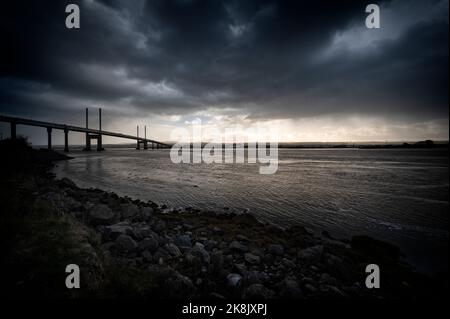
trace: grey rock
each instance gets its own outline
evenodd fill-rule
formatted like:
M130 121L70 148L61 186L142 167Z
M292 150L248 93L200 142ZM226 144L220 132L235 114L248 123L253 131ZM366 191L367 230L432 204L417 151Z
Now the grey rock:
M116 240L115 243L115 248L119 251L124 253L128 252L132 252L136 250L138 246L137 244L130 236L121 234Z
M284 253L284 247L282 245L276 244L271 244L270 246L269 244L268 251L269 253L276 256L282 256Z
M226 299L224 296L216 292L212 292L210 295L211 298L214 299L219 299L223 300Z
M242 280L242 276L238 274L234 273L231 273L227 275L227 285L230 287L239 287L241 284Z
M317 246L310 247L299 251L298 256L301 262L305 263L306 264L315 264L319 262L321 260L324 248L323 245L315 245Z
M152 217L154 212L153 208L149 207L142 207L141 210L141 214L144 220L148 220Z
M265 287L264 285L260 284L252 284L245 290L243 298L248 299L270 299L274 297L275 293L271 290Z
M250 264L255 265L260 263L260 257L255 255L251 253L245 253L244 257L245 261L249 263Z
M107 205L103 204L99 204L92 206L89 210L89 217L91 224L96 225L109 225L113 222L114 218L115 217L113 212Z
M180 235L175 237L174 242L177 246L183 249L190 248L192 247L191 238L189 235Z
M314 286L310 284L306 284L304 287L305 292L311 294L313 294L317 293L318 289L314 287Z
M322 285L324 286L320 286L320 291L327 297L335 299L346 299L350 297L344 292L338 288L334 286L328 285Z
M331 254L327 254L326 257L326 263L329 267L332 273L336 273L343 276L347 275L348 271L344 264L342 259L336 256Z
M122 234L132 236L133 234L133 229L129 223L127 222L122 222L109 226L107 226L103 227L103 231L106 237L110 240L114 240L119 236Z
M237 235L236 236L236 240L239 241L249 242L251 240L247 239L249 238L243 235L239 234Z
M148 251L143 251L141 254L145 261L150 262L154 261L153 260L153 257L151 253Z
M165 248L172 256L177 258L178 257L182 256L182 254L180 250L175 244L171 243L165 245Z
M224 257L222 251L215 251L210 254L211 260L211 264L214 270L218 271L222 269L224 264Z
M248 250L247 246L242 244L241 243L237 241L233 241L229 246L230 249L235 251L242 252L247 252Z
M337 283L337 279L331 276L327 273L323 273L320 278L320 282L323 283L330 285L336 285Z
M151 237L155 237L156 239L156 233L154 233L148 225L141 225L134 230L134 231L138 237L142 238Z
M237 263L233 265L234 270L239 273L239 274L244 275L247 273L247 269L245 264L243 263Z
M122 213L122 218L127 219L127 218L131 218L139 214L139 210L137 206L133 204L129 203L131 204L123 204L121 205Z
M197 242L192 249L192 254L199 256L203 262L204 263L209 264L210 262L210 256L208 252L207 252L202 244Z
M161 233L165 231L166 227L166 225L164 221L158 219L158 220L153 223L152 226L153 230L157 232L157 233Z
M147 250L151 252L155 252L158 248L159 245L158 240L153 237L149 237L144 239L140 242L139 243L139 249L144 251Z
M281 286L281 295L286 298L301 298L303 294L298 284L293 278L287 277L282 281Z
M296 266L296 265L292 260L285 258L283 258L281 262L282 262L282 266L283 265L287 268L295 268Z
M261 277L259 272L255 270L251 271L246 272L244 279L246 285L257 284L261 284Z

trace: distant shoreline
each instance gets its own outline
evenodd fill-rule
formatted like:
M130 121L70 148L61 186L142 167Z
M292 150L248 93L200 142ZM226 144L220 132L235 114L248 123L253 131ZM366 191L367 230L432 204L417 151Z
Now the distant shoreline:
M428 141L410 142L394 142L390 143L376 142L352 143L342 143L338 142L334 143L319 142L303 143L288 143L282 142L277 144L279 149L442 149L449 148L449 141L434 141L426 140ZM135 148L136 144L103 144L103 148ZM81 149L85 146L81 144L74 144L70 148ZM63 149L64 145L57 144L53 146L56 149ZM47 145L34 145L33 148L47 148ZM244 144L244 148L248 148L248 144ZM202 143L203 148L207 143ZM169 144L173 144L173 142L165 142ZM230 144L223 144L223 146Z

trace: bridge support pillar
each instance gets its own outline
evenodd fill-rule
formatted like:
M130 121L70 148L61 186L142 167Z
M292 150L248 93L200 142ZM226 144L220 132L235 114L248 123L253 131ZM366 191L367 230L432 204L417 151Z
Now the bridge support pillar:
M146 141L144 141L144 150L148 150L148 142Z
M16 139L16 123L12 122L10 123L11 129L11 139L14 140Z
M69 152L68 141L68 131L69 133L68 129L64 129L64 142L65 140L64 152Z
M140 145L141 141L139 140L137 140L136 150L140 150Z
M99 134L97 140L97 151L102 151L104 150L102 146L102 135Z
M51 127L47 127L48 143L48 149L51 150L52 148L52 129Z
M90 138L89 133L86 133L86 145L84 149L82 150L86 151L90 151L91 149L91 142Z

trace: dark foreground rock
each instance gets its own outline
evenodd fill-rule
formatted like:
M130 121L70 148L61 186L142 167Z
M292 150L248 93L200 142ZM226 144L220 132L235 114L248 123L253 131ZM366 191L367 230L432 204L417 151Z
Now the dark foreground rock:
M144 202L95 189L81 189L68 179L56 180L48 171L52 161L63 158L55 154L34 151L23 145L14 145L14 150L8 149L8 155L2 158L0 187L2 214L0 234L2 241L2 267L6 278L2 284L3 292L13 296L65 297L202 298L241 298L252 299L285 298L293 299L416 298L423 296L439 296L447 293L447 282L441 278L436 280L414 272L401 259L401 252L392 245L364 236L353 237L350 241L336 240L329 235L317 236L298 225L284 230L259 221L249 214L219 214L189 208L170 212L152 202ZM65 288L65 265L74 263L81 267L82 289L70 290ZM382 268L382 289L367 289L365 285L365 267L373 262Z

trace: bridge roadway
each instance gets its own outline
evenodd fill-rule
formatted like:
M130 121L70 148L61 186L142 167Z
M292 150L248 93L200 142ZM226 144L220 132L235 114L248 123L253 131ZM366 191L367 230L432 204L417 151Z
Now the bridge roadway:
M68 144L67 135L69 131L78 132L87 134L89 140L94 139L101 140L101 136L109 136L126 139L136 140L138 149L140 148L140 144L144 144L144 148L146 149L148 143L156 144L157 148L162 147L170 147L170 145L151 139L136 136L113 132L106 131L97 129L87 128L69 125L39 121L23 118L6 116L0 115L0 122L10 123L11 127L11 137L12 139L16 138L16 125L23 125L47 128L48 136L48 145L51 149L51 133L52 129L61 130L65 132L65 150L68 151Z

